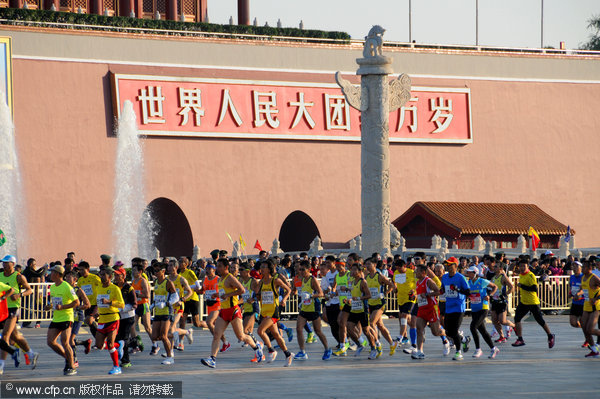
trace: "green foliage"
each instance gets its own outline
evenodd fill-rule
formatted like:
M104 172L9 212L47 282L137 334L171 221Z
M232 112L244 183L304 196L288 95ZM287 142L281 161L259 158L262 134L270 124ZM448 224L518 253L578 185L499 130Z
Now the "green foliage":
M590 36L590 40L588 42L581 46L581 50L600 50L600 15L598 16L593 16L589 21L588 28L594 30L594 33Z
M334 39L346 42L350 41L350 35L344 32L312 30L303 30L296 28L283 28L235 25L224 25L205 23L196 23L165 20L142 19L118 16L114 17L92 14L81 14L51 11L8 8L0 8L0 19L2 24L14 24L20 21L29 22L61 23L78 25L80 29L88 29L91 25L108 27L106 30L120 30L117 28L139 28L157 30L151 33L166 34L179 34L175 32L160 32L161 30L236 34L241 35L280 36L305 38L309 41L318 41L318 39Z

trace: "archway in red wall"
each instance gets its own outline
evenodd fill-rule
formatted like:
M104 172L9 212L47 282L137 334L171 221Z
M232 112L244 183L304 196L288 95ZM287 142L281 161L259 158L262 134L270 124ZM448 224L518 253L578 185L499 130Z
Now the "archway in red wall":
M299 210L296 210L288 215L282 224L279 235L280 246L283 252L303 251L307 251L315 237L320 235L317 225L309 215Z
M153 246L159 250L161 256L171 256L175 257L184 256L192 256L193 252L193 238L191 228L186 216L180 207L173 201L167 198L161 197L155 199L148 204L146 211L153 219L154 231ZM143 237L141 230L138 235L140 241Z

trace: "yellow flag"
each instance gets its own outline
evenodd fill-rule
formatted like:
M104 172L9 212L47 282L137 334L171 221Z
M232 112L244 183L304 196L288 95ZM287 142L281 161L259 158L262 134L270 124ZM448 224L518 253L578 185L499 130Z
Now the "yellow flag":
M225 232L226 235L232 244L233 244L233 242L232 238L228 232Z
M239 239L240 246L242 250L245 249L246 245L245 241L244 241L242 236L240 232Z

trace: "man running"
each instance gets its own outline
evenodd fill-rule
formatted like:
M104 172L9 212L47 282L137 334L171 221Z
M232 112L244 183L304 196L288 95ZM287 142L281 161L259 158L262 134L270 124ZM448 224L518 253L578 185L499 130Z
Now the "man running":
M347 303L349 298L351 297L351 272L346 270L346 264L342 262L337 267L337 272L332 290L339 300L340 311L338 315L339 335L339 339L342 344L340 345L338 350L333 354L336 356L346 356L350 345L347 341L347 324L351 309L351 305ZM349 257L347 261L352 265L353 259Z
M0 275L0 282L7 284L14 290L12 294L6 298L7 301L8 315L7 319L3 321L2 337L8 342L14 341L25 353L29 357L32 369L36 368L39 355L37 352L33 352L24 336L16 329L16 325L20 309L21 298L31 295L33 291L24 277L15 270L16 258L10 255L6 255L1 261L3 264L3 271ZM0 355L0 369L2 369L8 353L3 349Z
M136 306L135 311L134 330L140 319L144 328L150 339L152 339L151 314L149 306L150 298L150 286L147 278L144 278L144 266L140 263L136 263L132 269L132 286L136 295ZM135 334L137 344L133 351L143 351L144 347L140 334ZM158 349L158 343L153 343L152 350Z
M583 260L583 276L581 284L581 290L578 294L584 298L583 313L581 318L581 322L585 338L591 351L585 357L600 357L599 345L595 344L592 335L600 336L600 329L596 328L599 316L600 304L598 300L600 296L600 278L593 273L591 263L587 260Z
M238 303L238 296L244 293L244 288L240 282L233 276L229 272L229 261L225 258L219 258L217 261L217 272L219 276L217 291L213 296L213 300L217 295L220 299L220 309L215 324L210 357L201 359L201 363L206 366L212 368L216 368L216 358L219 351L219 341L230 323L238 340L247 343L255 352L257 361L261 361L263 356L261 345L254 340L251 336L244 333L243 328L242 315Z
M308 356L305 351L305 344L303 334L303 329L308 322L313 322L314 331L319 338L324 347L324 353L321 360L330 360L332 351L328 346L327 340L321 329L321 303L320 298L324 295L317 280L311 275L310 264L307 260L303 260L300 264L299 271L302 283L299 298L299 314L297 320L297 327L296 327L298 343L301 351L295 356L295 360L307 360Z
M185 330L179 327L180 323L179 322L184 311L184 303L191 297L193 292L186 279L178 274L178 262L175 260L171 260L168 267L169 279L174 285L177 291L179 297L179 301L173 305L173 319L170 327L169 336L172 340L173 349L174 348L180 351L184 351L184 345L181 338L185 336L190 344L193 343L193 329Z
M119 366L119 361L123 353L123 346L114 342L118 331L120 318L119 314L119 310L124 308L125 304L120 289L115 285L110 282L114 271L108 267L100 270L101 285L96 288L96 301L98 308L98 327L96 333L96 345L97 349L102 349L105 344L113 363L113 367L108 374L112 375L121 374L121 369Z
M124 300L124 308L119 310L120 320L116 340L122 348L122 354L120 368L127 368L131 367L129 356L129 348L133 346L130 344L131 336L131 328L135 320L135 310L137 306L137 300L134 289L126 280L126 272L124 268L119 268L114 271L114 282L116 286L120 288L123 300Z
M395 353L391 349L393 345L393 341L389 332L383 323L382 317L385 310L385 295L390 291L395 289L394 284L379 272L376 267L377 263L374 259L368 259L364 261L367 274L365 278L371 295L368 301L369 320L369 324L375 336L375 350L370 353L369 358L372 360L381 356L382 352L382 346L378 337L379 330L390 346L390 354Z
M555 344L555 335L551 333L550 329L544 319L539 305L540 303L537 292L537 280L534 274L528 269L528 260L521 258L518 263L519 272L520 272L518 285L520 293L520 299L515 312L515 331L518 337L512 346L517 347L525 345L522 335L522 325L521 321L530 311L536 321L544 330L547 334L548 338L548 347L553 348Z
M78 265L78 269L80 277L78 278L77 285L84 291L90 302L90 307L84 311L85 323L89 326L92 336L96 337L97 324L96 320L98 312L96 300L97 296L97 287L101 284L100 277L94 274L90 273L90 264L86 261L81 261Z
M179 328L185 330L188 315L191 315L193 327L201 328L206 327L206 324L200 320L200 306L198 294L201 289L201 284L193 270L189 269L190 261L189 257L181 257L179 263L179 275L186 279L192 291L192 295L185 302L182 316L180 320Z
M76 337L84 320L84 310L90 308L90 302L83 290L76 285L77 281L76 271L65 273L64 280L74 289L80 304L73 309L74 315L74 321L71 330L70 338L69 342L73 351L74 367L77 368L78 366L77 352L76 348L79 344L85 348L84 354L89 354L93 342L92 339L83 340L77 340Z
M511 281L506 275L503 263L500 262L492 263L494 268L493 272L495 273L491 281L498 289L491 295L491 317L492 323L499 335L499 338L494 342L499 343L507 342L507 337L505 337L502 326L507 326L510 328L514 329L515 325L511 321L507 319L507 311L508 297L513 291L514 287Z
M173 303L179 302L179 297L173 283L165 275L167 264L160 262L156 262L153 267L154 275L156 279L154 289L154 301L153 305L154 311L154 317L152 323L152 333L151 340L157 345L152 348L150 355L155 355L159 352L158 341L162 341L165 350L166 358L160 363L164 365L171 365L174 363L173 350L170 340L168 336L173 316Z
M346 299L346 303L351 307L350 313L347 324L347 330L350 337L357 346L355 357L359 356L364 347L359 340L360 336L360 331L357 326L360 325L363 329L365 335L371 347L371 351L376 350L375 345L375 338L374 333L369 324L369 316L367 306L367 301L372 297L368 286L363 274L363 267L358 263L353 263L351 270L352 281L351 296Z
M500 350L493 344L490 336L485 327L485 320L487 316L489 308L489 296L494 295L497 290L497 286L484 278L478 276L479 271L476 266L472 266L467 269L467 275L469 279L469 283L470 293L469 298L471 306L471 312L472 320L470 325L470 329L475 345L476 349L473 354L473 358L479 358L482 354L480 347L479 333L489 346L491 351L489 358L494 359Z
M63 267L59 265L53 267L51 273L51 278L54 284L50 286L50 298L51 302L44 307L45 312L54 309L51 323L50 323L47 333L47 345L59 355L65 359L65 366L63 370L64 375L70 376L77 374L74 364L74 356L70 342L71 329L74 319L74 313L73 309L79 306L79 300L74 289L62 279L65 271ZM61 344L57 344L59 334L61 339Z
M578 261L573 261L571 266L573 274L569 276L569 285L568 298L572 298L572 303L570 309L570 325L575 328L583 328L581 322L581 318L583 314L583 307L586 299L581 295L578 295L581 290L581 285L583 276L582 271L582 263ZM582 346L583 347L588 347L589 345L587 337Z
M442 292L445 293L446 301L446 312L444 320L446 335L453 340L455 346L456 352L453 360L459 361L463 359L463 353L468 351L468 343L470 339L468 336L462 343L463 347L461 351L461 337L459 330L464 316L466 299L466 295L470 295L469 285L465 277L461 274L457 273L458 265L458 261L455 257L451 257L444 262L446 267L447 273L442 276Z
M219 278L216 274L216 270L214 264L208 264L205 269L206 275L202 285L202 291L207 308L208 315L206 317L206 323L209 330L214 337L215 333L214 330L216 321L218 317L221 307L218 291L218 280ZM223 344L220 351L223 352L227 351L231 346L226 339L224 333L220 338Z
M407 268L406 262L399 258L394 261L395 270L393 276L394 282L396 286L396 293L399 309L399 322L400 326L399 335L395 340L391 348L390 353L393 354L396 350L399 344L405 344L409 342L407 334L408 325L413 306L414 306L416 299L414 292L416 286L413 269Z
M417 266L416 271L416 281L415 291L418 302L418 308L416 326L417 324L417 350L410 355L414 359L424 359L425 355L423 351L423 345L425 341L425 327L429 324L431 331L434 336L440 336L444 335L444 331L440 324L439 310L437 304L437 298L440 293L439 287L432 279L428 277L428 267L422 264Z

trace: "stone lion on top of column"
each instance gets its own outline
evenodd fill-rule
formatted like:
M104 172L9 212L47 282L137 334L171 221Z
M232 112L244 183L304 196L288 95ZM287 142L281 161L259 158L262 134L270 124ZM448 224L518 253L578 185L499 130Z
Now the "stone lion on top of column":
M363 58L371 58L376 57L382 55L383 35L385 33L385 29L379 25L374 25L371 29L368 34L365 38L365 42L363 52Z

